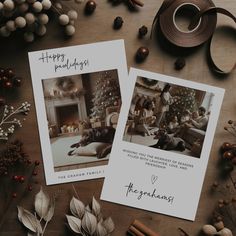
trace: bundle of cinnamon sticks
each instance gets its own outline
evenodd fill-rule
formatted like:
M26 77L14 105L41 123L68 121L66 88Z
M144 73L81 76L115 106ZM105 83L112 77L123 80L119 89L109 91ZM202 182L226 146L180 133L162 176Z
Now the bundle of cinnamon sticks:
M128 235L133 236L158 236L160 235L149 228L141 222L138 220L134 220L132 224L129 227L128 232L127 230Z

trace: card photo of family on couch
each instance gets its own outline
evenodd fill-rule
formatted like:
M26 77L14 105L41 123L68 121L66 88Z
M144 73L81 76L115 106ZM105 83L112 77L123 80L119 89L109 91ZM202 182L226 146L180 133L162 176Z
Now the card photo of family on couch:
M211 107L213 102L214 94L209 92L203 91L155 80L142 77L138 77L136 82L130 107L127 122L128 129L125 130L123 140L130 142L168 151L184 154L184 155L193 157L200 158L203 145L208 124L209 117L211 113Z
M46 79L42 81L44 97L48 126L48 130L50 141L54 168L54 172L92 167L107 164L115 133L119 115L121 103L121 99L119 82L117 70L110 70L106 71L102 71L85 74L62 77L58 78Z

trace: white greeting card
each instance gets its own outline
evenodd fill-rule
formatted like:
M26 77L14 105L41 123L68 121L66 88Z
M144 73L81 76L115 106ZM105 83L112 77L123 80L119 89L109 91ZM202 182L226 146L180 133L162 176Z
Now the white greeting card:
M122 107L112 150L101 197L101 199L147 210L194 221L200 195L211 147L224 93L223 89L150 72L131 68L129 78L129 82L126 87L127 99Z
M37 51L29 53L29 58L37 116L46 180L46 184L55 184L104 177L104 170L109 158L120 110L121 102L121 96L124 100L125 92L124 82L127 78L127 70L124 43L123 39L112 41L76 46Z

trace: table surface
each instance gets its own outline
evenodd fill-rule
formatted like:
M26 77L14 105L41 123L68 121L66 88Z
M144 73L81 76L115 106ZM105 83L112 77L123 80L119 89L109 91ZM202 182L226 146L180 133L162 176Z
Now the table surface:
M198 235L202 225L206 223L215 205L217 197L210 195L209 189L214 180L219 178L218 158L219 158L218 150L223 141L231 138L223 129L226 120L235 118L236 82L236 70L224 79L215 75L208 66L206 56L207 44L189 52L183 51L174 51L168 52L155 40L151 40L147 37L141 40L136 37L139 26L145 25L151 28L152 20L162 1L153 0L145 1L145 6L136 12L129 11L125 5L112 6L109 1L97 0L98 7L92 16L85 16L83 12L84 3L78 6L79 12L76 34L70 39L65 39L62 34L62 30L55 21L50 22L47 35L31 44L26 45L18 40L12 38L0 41L0 67L11 67L24 78L24 83L17 93L10 96L8 101L14 104L24 101L29 101L32 105L31 111L26 120L23 128L14 134L14 138L20 138L24 143L27 151L32 159L41 160L40 146L29 67L27 53L36 50L74 45L124 38L125 43L128 66L148 70L182 78L188 80L206 83L212 85L221 87L226 89L225 96L214 140L196 217L194 222L184 220L159 214L101 201L102 209L105 216L111 216L115 222L116 228L113 235L118 236L125 235L128 226L134 219L138 219L162 235L179 235L178 227L182 228L191 235ZM37 179L40 183L34 186L32 193L24 196L18 204L32 210L35 193L39 190L41 185L51 194L56 191L60 192L56 207L55 215L48 227L45 235L70 235L69 231L65 225L65 215L68 211L69 202L73 194L72 183L47 187L45 183L43 165L41 165ZM0 231L0 236L19 235L25 235L25 231L18 221L16 208L14 204L5 214L5 222ZM98 199L102 190L103 179L73 183L83 201L88 203L93 195ZM220 37L213 55L227 66L235 62L235 47L231 49L227 39ZM134 59L134 55L138 47L143 46L150 48L150 55L144 63L137 64ZM236 5L234 0L214 0L215 4L229 10L236 16ZM186 67L180 71L174 70L174 61L183 53L186 57ZM112 29L113 20L117 16L123 16L124 24L122 28L116 31ZM219 16L219 25L227 23L233 25L232 21L223 16Z

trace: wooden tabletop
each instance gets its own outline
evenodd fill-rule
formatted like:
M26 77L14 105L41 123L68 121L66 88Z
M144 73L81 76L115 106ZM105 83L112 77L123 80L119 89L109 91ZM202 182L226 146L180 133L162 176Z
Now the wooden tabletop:
M209 190L212 183L219 178L218 161L219 157L218 150L223 141L231 139L223 129L225 122L230 118L234 119L236 114L235 106L236 96L235 90L236 84L236 70L224 79L215 75L208 66L206 57L207 45L202 46L190 52L180 51L186 55L186 67L180 71L174 70L174 62L179 55L177 51L168 52L155 40L151 40L147 37L141 40L137 38L138 28L145 24L150 29L154 15L160 6L162 1L153 0L145 1L145 6L136 12L129 11L125 5L112 6L109 1L97 0L97 10L90 16L84 16L83 11L84 3L78 6L79 10L79 16L76 25L76 34L70 39L65 39L57 22L51 21L48 27L48 33L42 39L37 39L34 43L26 45L19 40L12 38L0 41L0 67L12 67L16 73L24 78L24 83L17 93L7 97L8 103L15 104L25 101L31 102L32 107L23 127L14 134L12 139L18 138L22 140L29 155L32 160L42 160L34 103L27 52L37 50L74 45L117 39L125 39L125 44L128 67L135 67L182 78L188 80L206 83L210 85L218 86L226 89L225 96L212 148L208 166L197 213L196 220L192 222L159 214L101 201L103 215L111 216L115 223L116 228L113 235L118 236L125 235L129 224L135 219L139 219L148 226L162 235L170 235L175 236L179 235L177 228L181 227L191 235L198 235L200 229L208 220L216 203L217 196L212 196ZM65 224L65 214L68 213L70 200L73 194L72 184L65 184L46 187L45 182L43 165L40 165L37 179L40 184L34 184L33 191L25 195L18 204L28 209L33 209L34 194L39 191L41 185L51 194L56 191L60 192L56 205L55 215L48 227L45 235L71 235ZM27 235L17 219L17 210L14 203L9 211L4 214L5 222L0 231L0 236ZM98 199L102 190L103 179L78 182L74 183L82 201L89 203L93 195ZM221 37L218 42L217 52L213 55L227 66L235 62L235 48L229 48L227 37ZM136 50L141 46L147 46L151 52L145 63L136 64L134 57ZM236 16L236 5L234 0L214 0L215 4L229 10ZM123 16L124 24L120 30L113 30L112 26L115 16ZM219 16L219 24L228 24L233 25L232 21L223 16Z

